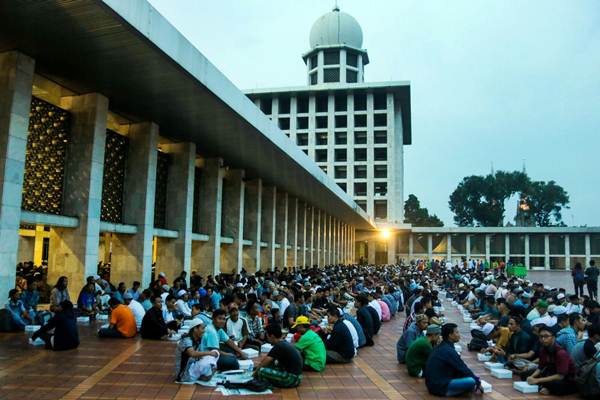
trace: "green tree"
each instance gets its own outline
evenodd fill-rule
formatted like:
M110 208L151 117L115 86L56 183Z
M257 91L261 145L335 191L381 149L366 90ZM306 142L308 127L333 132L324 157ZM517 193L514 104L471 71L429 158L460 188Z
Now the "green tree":
M414 194L410 194L407 199L404 206L404 215L405 221L415 226L432 227L443 227L443 222L434 214L430 215L427 208L422 208L418 199Z
M524 191L531 182L525 173L517 171L513 172L497 171L494 175L490 174L486 176L470 176L463 179L450 197L449 204L451 211L455 214L454 219L458 226L502 226L504 221L505 207L505 201L514 194Z
M566 191L554 181L549 182L537 181L531 183L526 192L527 196L527 204L529 208L529 212L537 226L551 226L555 225L564 226L561 212L563 207L568 209L569 197Z
M569 197L565 190L554 182L532 181L525 172L514 171L514 172L497 171L496 173L485 176L473 176L465 177L450 196L449 205L451 211L455 214L454 219L458 226L503 226L505 213L505 201L515 194L520 194L521 200L525 202L527 210L523 211L527 217L531 217L537 226L548 226L562 223L561 209L569 204Z

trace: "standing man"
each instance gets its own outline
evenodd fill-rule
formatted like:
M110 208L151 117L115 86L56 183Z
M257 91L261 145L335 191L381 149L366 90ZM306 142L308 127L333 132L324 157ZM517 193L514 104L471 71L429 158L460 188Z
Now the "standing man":
M452 323L448 323L443 325L441 330L442 340L441 344L434 348L425 366L423 373L428 391L433 395L451 397L480 390L481 392L480 379L466 365L455 350L454 344L460 341L460 335L457 325Z
M586 281L589 295L591 299L596 300L598 299L598 278L600 274L600 270L595 264L595 260L590 260L588 269L586 267L585 273Z

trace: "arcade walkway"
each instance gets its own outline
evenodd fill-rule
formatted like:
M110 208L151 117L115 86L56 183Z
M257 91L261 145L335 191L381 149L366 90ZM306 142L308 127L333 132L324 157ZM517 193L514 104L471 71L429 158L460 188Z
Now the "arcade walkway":
M173 383L174 343L133 340L100 340L94 336L94 326L81 326L82 345L78 350L65 353L55 353L28 346L25 334L1 334L0 339L0 400L20 399L215 399L224 397L217 391L197 385L178 385ZM427 394L423 380L409 377L402 366L398 366L395 359L395 345L403 319L398 317L384 325L373 348L362 349L358 358L350 365L328 366L323 373L305 373L301 387L289 390L274 390L273 395L259 397L263 399L410 399L423 399L436 398ZM494 379L476 359L474 353L467 352L468 324L459 322L463 336L463 358L482 378L493 385L493 392L482 397L495 400L550 398L542 395L523 395L512 388L512 381ZM446 305L446 313L450 320L459 321L459 313ZM254 400L259 396L245 397Z

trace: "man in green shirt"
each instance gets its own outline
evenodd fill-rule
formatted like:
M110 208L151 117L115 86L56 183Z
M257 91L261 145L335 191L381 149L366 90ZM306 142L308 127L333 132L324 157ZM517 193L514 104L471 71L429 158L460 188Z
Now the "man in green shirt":
M440 326L436 325L431 325L427 327L426 336L423 336L414 341L409 347L405 356L405 361L409 375L415 377L421 377L423 369L434 346L438 344L440 338L441 330Z
M319 335L310 329L310 321L308 317L304 316L298 316L292 328L295 329L301 335L300 339L296 342L295 346L301 353L304 360L305 369L312 370L318 372L322 371L325 367L326 357L326 349L323 341L319 336Z

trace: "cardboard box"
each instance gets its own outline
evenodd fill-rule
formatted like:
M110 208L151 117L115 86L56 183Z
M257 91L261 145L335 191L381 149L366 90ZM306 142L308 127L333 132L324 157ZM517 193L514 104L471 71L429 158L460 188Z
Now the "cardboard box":
M257 350L251 349L244 349L243 348L242 353L244 353L247 358L254 358L258 357L259 353Z
M247 373L251 373L253 371L254 363L252 360L238 360L239 366L239 368L243 370Z
M484 365L486 369L490 370L495 369L499 369L504 367L505 366L501 363L488 361L489 362L484 362Z
M472 322L472 318L470 317L463 317L463 321L466 323L470 323Z
M512 371L507 369L501 368L497 368L499 369L492 369L491 371L491 375L499 379L512 379Z
M483 353L478 353L477 356L478 361L483 362L488 362L491 360L492 356L491 354Z
M81 317L77 317L77 323L89 323L90 321L89 317L87 316L83 316Z
M29 333L33 333L40 329L41 327L41 325L26 325L24 329L24 332Z
M483 380L481 380L480 383L481 383L481 387L483 391L483 393L491 393L492 391L492 385L489 383Z
M456 344L455 342L454 346L457 353L460 354L462 351L462 346L460 344Z
M539 391L539 386L537 385L531 385L524 381L513 382L513 388L522 393L538 393Z

